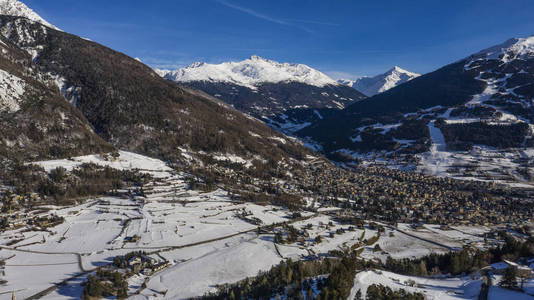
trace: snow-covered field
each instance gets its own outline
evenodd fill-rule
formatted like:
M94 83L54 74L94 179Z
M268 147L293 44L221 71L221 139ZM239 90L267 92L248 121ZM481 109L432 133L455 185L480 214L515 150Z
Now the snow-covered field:
M7 258L4 279L8 281L5 290L23 290L17 293L22 297L29 296L81 271L78 264L79 253L84 271L108 264L114 256L137 250L160 253L174 265L149 281L149 288L160 290L174 288L176 293L168 292L167 298L181 297L186 290L190 291L189 296L201 295L212 288L214 284L236 281L255 274L259 271L267 269L281 260L274 249L272 238L256 235L254 231L258 227L236 218L233 212L247 209L266 224L284 221L289 213L281 209L274 212L271 207L261 207L251 204L232 204L224 191L216 191L211 193L182 196L174 202L161 192L148 197L144 205L135 199L101 198L80 206L69 208L54 208L51 212L65 217L66 221L49 232L39 232L20 230L10 231L0 234L0 243L6 244L15 239L20 241L10 246L19 251L0 250L1 258ZM189 278L192 282L174 281L179 277ZM137 242L126 242L133 236L139 236ZM37 276L27 276L28 272L37 272ZM263 260L257 260L258 254Z
M488 298L490 300L499 300L506 299L504 300L514 299L521 300L526 299L524 300L530 299L530 300L534 299L534 278L527 279L523 286L524 292L510 290L498 286L502 278L501 274L492 276L492 281L493 285L490 288ZM534 270L534 264L529 267ZM498 264L502 264L507 265L502 262Z
M534 187L534 183L526 181L518 172L520 169L524 169L525 162L534 159L534 149L520 149L513 151L503 151L484 146L474 146L471 151L447 151L444 149L440 149L441 140L437 134L433 138L433 144L431 151L423 153L419 155L420 161L417 166L417 170L425 174L444 177L449 177L466 180L476 180L500 183L512 186L530 188ZM437 128L433 131L440 131Z
M372 270L360 272L356 275L351 293L348 299L353 299L358 290L361 290L362 295L365 295L368 287L373 284L380 284L388 286L394 290L403 289L412 293L422 293L428 300L471 299L477 299L480 291L481 283L481 279L468 277L458 278L436 279L401 275L385 271L378 271ZM407 284L408 280L413 280L416 284L412 286Z
M489 291L488 300L530 300L534 299L534 296L533 296L523 293L502 288L497 286L492 286Z
M98 154L96 154L81 156L70 159L50 160L47 161L31 162L42 167L48 172L58 167L62 167L70 171L74 168L84 163L92 163L103 166L107 166L121 170L130 170L137 169L143 172L149 173L155 177L166 177L170 176L170 172L172 169L167 166L163 161L134 153L125 151L119 151L120 156L117 160L110 157L105 158Z
M358 290L365 297L368 287L374 284L387 286L394 290L398 290L403 289L408 292L413 293L420 293L424 295L425 299L433 300L472 299L478 299L482 285L482 277L478 272L468 276L447 277L445 276L427 277L407 276L381 270L370 270L366 271L362 271L356 274L349 299L353 299ZM502 279L502 275L492 275L490 270L491 286L490 284L488 300L534 299L534 278L527 279L523 286L524 292L506 289L499 286ZM502 262L491 265L497 270L508 267L507 263ZM534 270L534 264L529 267Z
M274 245L271 240L252 234L245 234L240 239L225 243L218 248L212 249L208 252L200 256L195 255L192 259L174 265L151 278L147 285L149 287L132 299L151 299L155 291L160 292L166 292L165 299L182 299L202 295L208 291L215 291L215 285L224 283L233 282L255 275L261 270L268 270L274 265L278 264L282 259L276 252ZM175 259L182 256L176 253Z

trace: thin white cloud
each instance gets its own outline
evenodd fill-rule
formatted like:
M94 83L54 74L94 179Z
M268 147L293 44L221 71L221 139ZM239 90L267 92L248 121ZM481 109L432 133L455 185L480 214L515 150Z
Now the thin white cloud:
M263 14L258 12L251 9L236 5L227 1L223 0L215 0L219 3L230 8L243 12L250 15L264 20L283 25L293 25L283 20L274 18Z
M247 14L254 17L268 21L274 23L282 25L295 27L300 29L309 33L313 33L313 31L306 27L291 23L287 20L275 18L251 9L234 4L225 0L217 0L215 1L225 6L239 11ZM298 20L298 22L305 23L315 23L311 21L307 22L303 20ZM314 24L318 24L321 22L317 22Z

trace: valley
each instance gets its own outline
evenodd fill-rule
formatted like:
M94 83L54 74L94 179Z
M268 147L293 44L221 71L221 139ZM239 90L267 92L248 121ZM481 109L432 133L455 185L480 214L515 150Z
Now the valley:
M140 250L153 259L155 265L165 264L155 272L145 268L137 272L131 270L125 273L128 286L127 294L136 299L146 299L150 297L183 298L201 296L208 292L214 292L215 285L236 282L266 270L286 259L296 260L327 256L350 249L359 250L361 258L384 261L388 255L396 259L421 257L433 253L457 251L467 244L484 249L500 243L498 239L486 239L487 235L498 230L499 226L459 225L444 230L437 226L426 225L416 229L408 224L399 224L394 227L371 220L362 219L356 223L344 221L350 214L338 206L322 201L297 213L282 206L259 204L237 199L229 192L219 188L209 192L190 189L185 174L173 170L160 161L127 152L121 152L117 160L106 160L97 155L61 160L36 162L48 172L60 167L69 170L88 162L125 170L136 170L150 175L153 179L141 186L116 190L116 195L90 198L77 205L66 206L40 205L7 215L9 224L0 235L4 288L17 291L19 297L41 295L43 300L75 296L83 290L82 284L89 274L98 270L121 270L112 263L116 257ZM60 221L59 225L29 222L47 216L56 216ZM22 276L30 270L55 276ZM8 299L10 294L0 295Z
M533 299L534 287L534 37L514 38L475 53L487 38L461 39L464 52L453 52L456 41L430 33L386 38L376 32L429 29L409 21L386 27L390 20L420 10L396 6L396 17L387 9L371 10L358 2L311 2L304 7L292 8L293 2L262 3L229 1L162 1L157 3L77 2L65 7L58 1L0 0L0 299L136 299L273 299L328 300ZM454 30L457 15L440 8L439 12L413 19L433 21L443 14L450 16L432 30ZM376 19L357 26L355 22L371 13ZM406 71L396 65L406 65L425 72ZM465 5L457 9L474 14L473 6ZM477 12L482 25L487 8ZM444 54L463 53L460 60ZM438 46L430 37L443 40Z

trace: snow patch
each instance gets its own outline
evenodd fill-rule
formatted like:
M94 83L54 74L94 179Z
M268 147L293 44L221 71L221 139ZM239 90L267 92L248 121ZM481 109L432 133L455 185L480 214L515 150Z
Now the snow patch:
M17 112L20 108L20 103L25 90L26 85L24 80L3 70L0 70L0 111Z
M351 293L348 299L353 299L357 291L361 290L362 295L365 295L369 286L375 284L381 284L389 287L394 290L403 289L411 293L421 293L425 295L425 299L477 299L481 286L481 279L473 279L469 277L438 279L401 275L385 271L372 270L360 272L356 275ZM412 286L404 283L412 280L416 283Z
M119 151L120 156L116 159L110 158L105 158L99 154L94 154L76 157L69 159L52 160L32 162L31 164L39 165L44 168L47 173L58 167L62 167L70 171L82 164L87 163L92 163L103 166L107 166L121 170L130 170L137 169L141 172L149 173L156 177L168 176L172 169L166 165L163 161L127 151Z

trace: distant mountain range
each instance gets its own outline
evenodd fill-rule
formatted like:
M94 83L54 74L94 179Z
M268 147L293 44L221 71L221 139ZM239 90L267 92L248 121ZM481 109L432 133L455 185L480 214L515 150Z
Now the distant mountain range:
M344 79L338 80L339 83L347 85L352 87L359 91L367 96L372 96L381 93L401 84L420 76L420 74L414 73L403 69L396 66L384 73L373 77L361 77L355 80L348 80Z
M187 67L173 71L165 70L155 70L161 76L172 81L199 89L229 104L238 109L264 121L272 127L284 133L291 133L311 124L329 114L333 111L342 109L351 104L365 98L365 96L352 88L340 84L321 72L303 64L281 63L256 56L237 62L226 62L218 64L195 63Z
M363 77L356 80L335 80L315 69L303 64L287 63L281 63L256 56L247 59L235 62L225 62L218 64L194 63L187 67L176 70L154 70L161 76L172 81L199 89L225 102L242 111L262 120L275 129L287 134L291 134L312 124L331 114L335 111L340 110L371 95L379 93L417 77L420 75L395 67L383 74L372 77Z
M187 67L173 71L165 70L156 70L159 74L168 79L179 82L192 82L199 81L220 82L229 83L255 89L259 85L266 83L297 82L318 87L323 87L326 85L335 85L338 83L324 74L303 64L281 63L263 58L258 56L253 56L242 61L234 62L226 62L219 64L211 64L198 62L194 63Z

